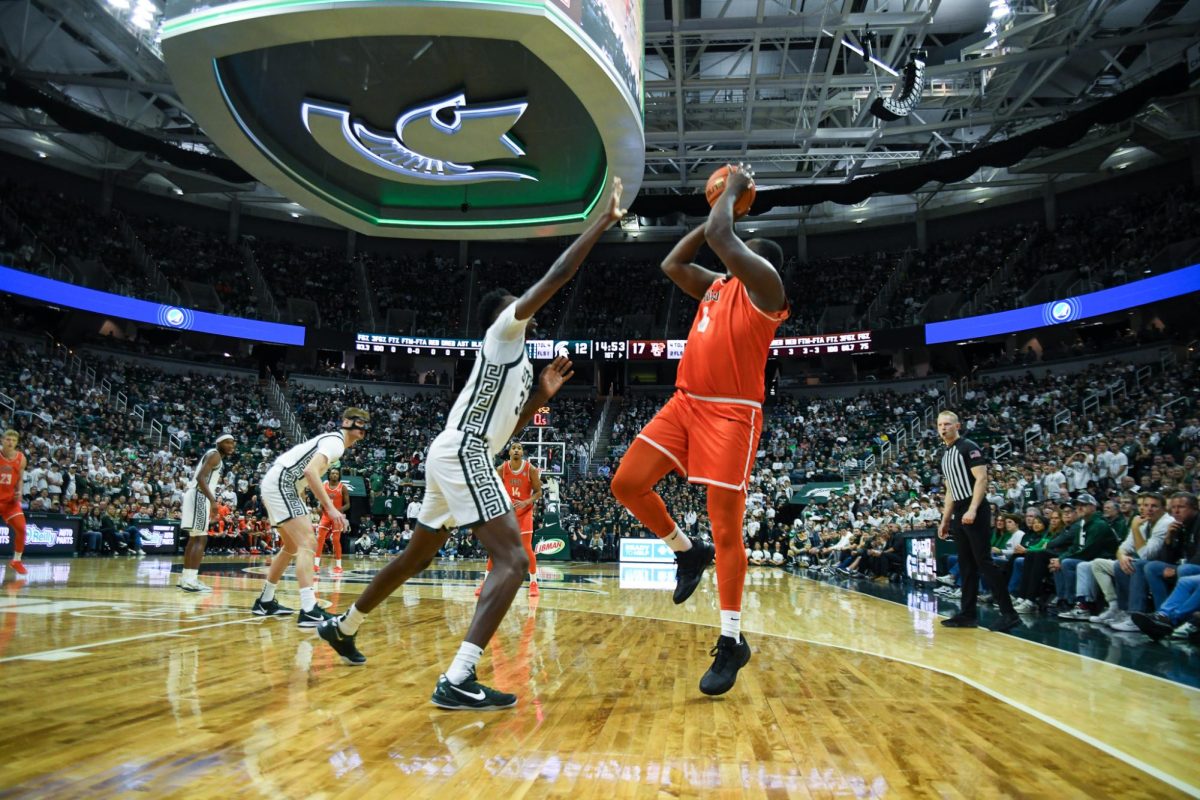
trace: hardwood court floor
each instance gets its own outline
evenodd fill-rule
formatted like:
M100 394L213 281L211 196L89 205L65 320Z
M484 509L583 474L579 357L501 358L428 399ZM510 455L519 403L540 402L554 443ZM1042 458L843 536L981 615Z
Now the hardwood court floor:
M262 563L213 559L204 568L213 596L184 595L176 589L169 559L32 562L30 580L18 583L9 569L0 598L0 698L7 723L0 734L1 797L507 798L512 797L942 797L1149 798L1197 795L1200 692L1122 668L987 632L937 630L934 615L781 573L751 575L743 616L754 656L730 694L712 700L696 690L716 636L715 590L709 579L685 607L672 606L667 592L622 587L612 567L545 567L542 597L533 605L523 590L480 667L481 679L521 695L516 710L487 713L443 712L427 702L436 678L453 656L472 612L478 564L441 565L394 597L366 622L358 638L370 662L359 670L344 666L312 632L296 629L294 618L259 619L248 615ZM341 610L380 562L365 562L345 581L323 580L321 594ZM295 584L284 583L280 599L294 605Z

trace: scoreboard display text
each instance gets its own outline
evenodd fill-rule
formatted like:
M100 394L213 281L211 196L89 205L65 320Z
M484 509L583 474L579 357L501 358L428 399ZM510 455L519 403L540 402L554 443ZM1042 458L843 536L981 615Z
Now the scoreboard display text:
M561 355L578 360L678 361L682 358L686 344L685 339L654 339L650 340L529 340L526 344L528 356L534 360L547 361ZM366 353L423 356L470 357L481 348L482 340L417 337L369 333L359 333L356 337L355 351ZM872 335L869 330L845 333L782 337L771 340L769 351L771 357L795 358L842 354L860 354L872 351Z

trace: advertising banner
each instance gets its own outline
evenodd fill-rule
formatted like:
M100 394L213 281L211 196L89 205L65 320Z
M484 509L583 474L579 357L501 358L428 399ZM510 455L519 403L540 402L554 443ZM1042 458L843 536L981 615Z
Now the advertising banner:
M26 516L26 542L25 557L33 557L47 555L69 555L74 553L80 532L80 518L56 515L30 514ZM5 524L0 523L0 555L10 556L13 552L12 530Z
M675 561L673 551L659 539L641 539L621 538L619 544L619 562L624 563L670 563L674 569Z
M539 562L545 560L570 561L571 557L571 550L568 536L558 524L548 526L535 531L533 537L533 548Z

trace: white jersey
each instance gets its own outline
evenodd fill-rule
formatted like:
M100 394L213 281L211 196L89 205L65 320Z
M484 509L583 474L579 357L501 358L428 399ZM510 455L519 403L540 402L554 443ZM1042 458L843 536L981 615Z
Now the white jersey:
M198 487L199 478L204 463L210 455L215 452L220 452L215 449L210 449L201 457L188 483L187 490L196 490ZM217 488L219 484L223 468L223 460L219 455L217 464L210 473L207 483L209 489L215 497Z
M514 432L516 424L533 387L533 368L526 354L525 333L528 320L516 320L515 303L511 303L486 331L482 346L469 378L450 411L446 431L457 431L483 439L493 457L502 449Z
M323 454L330 465L339 460L345 452L344 436L340 430L335 432L323 433L291 448L276 458L268 471L282 471L285 480L290 480L298 486L303 482L303 471L318 453Z

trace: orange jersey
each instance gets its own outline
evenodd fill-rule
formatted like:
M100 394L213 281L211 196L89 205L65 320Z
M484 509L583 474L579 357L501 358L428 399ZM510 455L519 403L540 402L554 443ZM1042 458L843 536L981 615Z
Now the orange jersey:
M752 302L744 285L735 277L720 278L708 288L697 311L677 373L676 387L681 390L701 397L738 399L762 403L765 394L764 377L770 343L780 323L788 317L788 309L769 311L759 309Z
M521 468L516 473L512 470L510 462L506 459L501 468L501 477L506 491L512 501L527 500L531 498L533 485L531 473L533 468L529 461L524 461ZM532 506L517 512L520 513L532 513Z
M326 492L330 498L333 505L336 509L341 510L346 503L347 495L347 485L341 482L332 487L326 480L323 485ZM326 516L323 512L322 517Z
M0 501L11 501L21 493L20 483L25 465L25 456L19 451L10 459L6 458L0 452Z

